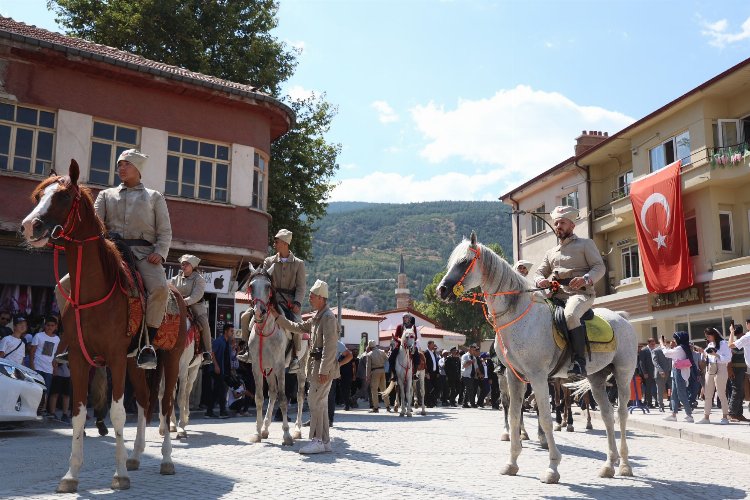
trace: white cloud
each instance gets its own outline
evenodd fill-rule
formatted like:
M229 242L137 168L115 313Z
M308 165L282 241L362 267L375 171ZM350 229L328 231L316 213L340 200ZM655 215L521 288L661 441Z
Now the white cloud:
M355 201L401 203L447 200L496 200L507 183L508 172L501 169L495 169L488 172L463 173L455 172L440 174L424 180L417 180L414 175L405 175L397 173L374 172L362 178L340 180L328 201Z
M294 85L288 89L287 93L291 99L296 101L301 100L307 99L318 93L313 90L306 89L299 85Z
M739 32L735 33L728 32L729 26L729 22L725 19L720 20L712 23L704 23L704 28L700 33L709 38L709 44L716 47L721 48L731 44L750 39L750 16L742 24Z
M376 110L378 114L378 118L381 123L390 123L399 121L399 116L387 102L382 100L378 100L371 103L371 107Z
M499 166L527 179L548 169L574 154L574 139L584 130L596 130L614 133L634 122L634 119L621 113L594 106L583 106L556 92L537 91L524 84L512 89L498 91L492 98L477 100L459 100L455 109L449 110L432 102L409 110L417 128L427 142L419 154L431 163L439 163L455 158L481 165Z

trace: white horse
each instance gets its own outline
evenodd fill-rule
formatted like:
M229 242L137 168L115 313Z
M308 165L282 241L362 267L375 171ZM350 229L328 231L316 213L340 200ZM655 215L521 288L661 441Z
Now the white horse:
M189 335L188 341L179 362L178 387L177 386L176 406L171 413L169 427L170 432L176 432L176 439L187 439L187 435L186 428L189 422L190 413L189 404L190 395L201 366L201 357L195 355L195 340L201 334L197 332L193 335ZM160 411L160 419L159 432L163 436L167 428L167 420L164 415ZM159 390L159 397L160 401L163 396L164 386L164 379L162 378ZM179 409L179 424L176 419L176 413L178 407Z
M276 319L268 310L270 305L276 298L269 273L261 268L255 269L250 265L251 274L249 288L253 311L253 320L248 342L248 348L255 381L256 423L256 433L250 437L250 443L257 443L267 438L275 404L278 398L282 415L283 445L292 445L295 439L300 439L302 434L302 413L304 401L304 392L306 377L305 368L307 357L307 350L303 353L298 353L300 360L300 368L297 374L298 387L297 398L297 417L294 433L290 435L287 414L288 403L285 391L285 369L289 364L291 356L286 355L287 347L291 340L291 334L277 325ZM263 417L263 387L264 378L268 383L269 401L265 416ZM302 348L306 348L304 341Z
M415 368L412 357L416 340L416 336L413 329L404 329L402 334L400 348L396 358L396 380L392 380L387 388L381 393L384 402L398 384L401 405L400 416L412 417L413 413L412 407L413 401L413 387L412 380Z
M549 397L548 379L552 376L565 376L569 365L567 353L557 347L553 335L552 315L540 292L527 292L530 283L511 268L509 264L485 246L477 243L476 235L472 233L470 241L465 239L453 250L447 265L447 273L436 290L441 300L452 301L462 294L464 289L479 287L485 295L488 317L496 332L495 349L508 364L510 401L511 452L509 461L501 471L505 475L515 475L519 470L517 459L521 451L521 445L519 428L522 396L525 386L523 377L528 378L539 402L539 421L548 443L549 451L549 467L540 478L545 483L556 483L561 478L558 469L561 458L553 433ZM634 330L624 315L605 309L596 309L595 313L610 323L614 331L617 344L615 352L592 352L587 368L588 377L594 397L600 407L607 433L608 453L599 477L614 477L615 465L620 461L619 474L632 477L632 469L629 463L626 439L627 406L623 403L618 406L620 429L620 449L618 455L614 427L614 412L606 393L606 379L611 370L616 378L620 402L629 400L629 383L636 366L637 341Z

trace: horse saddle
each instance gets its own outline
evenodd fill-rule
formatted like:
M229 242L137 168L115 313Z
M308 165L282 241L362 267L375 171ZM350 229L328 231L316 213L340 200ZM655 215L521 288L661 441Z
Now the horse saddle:
M581 324L585 327L587 343L592 352L613 352L616 348L616 340L614 336L614 330L608 322L595 314L591 308L582 317ZM559 348L565 349L568 343L569 333L565 319L564 312L564 304L559 303L559 301L550 301L549 304L552 310L553 318L553 322L555 327L553 335Z

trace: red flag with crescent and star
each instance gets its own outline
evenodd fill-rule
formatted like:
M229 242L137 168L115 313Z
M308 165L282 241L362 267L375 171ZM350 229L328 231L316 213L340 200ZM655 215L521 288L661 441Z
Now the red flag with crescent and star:
M630 194L634 215L646 289L652 293L661 293L672 292L692 286L694 282L693 272L688 248L681 197L681 180L680 176L681 160L632 183Z

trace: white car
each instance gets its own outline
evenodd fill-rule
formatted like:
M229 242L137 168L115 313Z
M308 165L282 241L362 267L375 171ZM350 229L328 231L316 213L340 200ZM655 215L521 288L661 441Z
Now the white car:
M12 422L34 420L39 420L38 411L44 399L46 387L43 377L35 371L29 368L15 363L6 359L0 358L0 422Z

